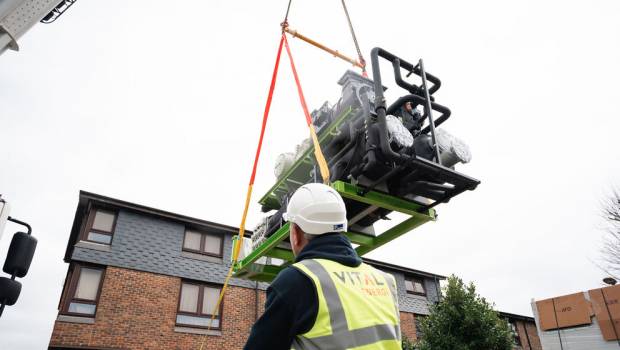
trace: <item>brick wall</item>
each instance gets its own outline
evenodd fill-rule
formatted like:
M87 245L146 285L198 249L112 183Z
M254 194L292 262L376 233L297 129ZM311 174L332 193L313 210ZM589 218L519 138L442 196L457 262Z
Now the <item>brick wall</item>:
M409 341L413 341L417 339L416 331L415 326L415 319L414 314L400 311L400 315L401 327L401 333L404 340L405 336Z
M127 349L199 349L201 341L205 341L204 349L241 349L247 338L254 320L256 300L254 289L229 286L224 301L221 335L201 335L175 332L175 321L181 278L108 266L105 277L94 324L82 324L56 321L49 346L82 346ZM259 304L262 308L265 293L260 291Z
M204 350L225 349L241 349L245 343L256 317L256 290L248 288L229 286L224 301L223 308L222 329L219 335L204 335L184 333L175 331L175 322L181 279L176 277L109 266L107 267L94 324L87 324L56 321L49 346L88 347L100 347L108 349L198 349L204 339ZM517 329L521 337L523 350L542 350L537 334L535 324L529 322L517 321ZM400 311L400 315L402 335L412 341L417 340L414 314ZM264 291L258 290L258 315L263 314L266 295ZM532 347L528 346L525 327L527 331Z

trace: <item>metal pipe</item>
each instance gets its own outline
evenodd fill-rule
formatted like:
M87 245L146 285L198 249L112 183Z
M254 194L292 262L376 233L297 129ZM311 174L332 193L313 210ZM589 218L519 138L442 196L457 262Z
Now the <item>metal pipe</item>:
M532 350L532 348L529 335L527 329L527 321L522 321L522 322L524 329L528 346L528 349L526 350Z
M259 283L257 280L255 283L255 321L258 320L259 316Z
M396 113L399 108L407 102L411 102L417 104L422 104L426 102L425 99L420 96L411 94L413 95L409 95L403 96L398 99L387 108L386 114L392 114ZM451 111L446 107L435 102L431 102L431 108L441 114L440 118L435 119L435 127L439 126L447 120L451 115ZM430 130L430 125L425 127L421 131L422 134L427 134Z
M435 151L436 163L441 164L439 149L436 139L435 130L435 126L434 121L432 117L432 110L429 91L427 85L426 75L424 67L423 61L420 57L419 62L419 66L421 71L421 75L423 84L423 88L426 96L426 112L428 119L430 128L432 144Z
M383 92L383 86L381 80L379 61L379 56L387 59L393 61L396 57L383 49L376 47L371 51L371 57L373 77L375 88L375 112L377 116L377 123L381 134L379 138L380 140L380 148L384 156L393 161L398 160L403 160L408 158L393 151L388 141L389 139L386 120L386 104Z
M409 72L408 76L413 73L421 77L421 71L419 67L412 64L381 48L376 48L371 51L371 54L377 49L377 54L383 58L391 62L398 60L399 66ZM441 85L440 79L429 73L426 73L427 80L434 84L428 89L431 95L439 89ZM408 89L407 85L411 86L412 85L405 82L405 86L398 84L400 86L406 89ZM395 75L400 73L395 71ZM404 82L401 76L400 80ZM397 84L399 79L396 79Z
M555 298L553 298L552 301L553 308L554 314L554 318L556 323L557 331L560 347L561 350L564 350L563 345L560 329L559 324L557 317L557 313L555 303Z
M404 165L402 166L398 166L393 169L372 183L367 187L363 188L360 192L359 195L363 196L370 192L371 191L378 185L387 181L402 171L405 167Z
M296 30L291 29L286 26L283 26L283 30L287 33L291 35L295 38L298 38L318 48L331 54L336 57L348 62L353 65L362 69L364 69L364 65L357 60L351 58L340 53L336 50L331 49L303 35Z
M27 234L30 235L31 235L32 229L30 225L25 222L19 220L11 217L10 216L6 219L8 220L26 227L28 231Z
M601 293L603 298L604 304L605 304L608 315L610 317L610 321L612 325L613 331L614 329L614 334L619 346L620 346L620 339L618 336L618 332L617 332L615 323L610 312L605 294L604 289L601 289Z

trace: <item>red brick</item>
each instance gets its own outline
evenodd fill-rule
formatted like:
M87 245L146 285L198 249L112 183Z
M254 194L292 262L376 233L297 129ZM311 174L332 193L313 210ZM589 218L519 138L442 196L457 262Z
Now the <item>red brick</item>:
M254 289L229 286L224 300L221 335L198 335L178 332L174 331L181 279L177 277L168 276L113 267L107 267L94 324L82 324L56 321L49 346L82 346L127 349L198 349L204 340L204 350L225 349L242 349L256 316L256 293ZM264 291L259 291L259 314L265 299Z

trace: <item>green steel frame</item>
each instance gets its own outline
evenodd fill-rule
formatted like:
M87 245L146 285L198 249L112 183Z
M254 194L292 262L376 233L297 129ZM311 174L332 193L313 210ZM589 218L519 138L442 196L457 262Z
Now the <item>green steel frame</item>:
M356 250L358 254L362 256L429 221L434 221L436 217L435 209L425 209L419 204L382 193L374 191L361 195L361 188L345 182L338 181L330 185L345 198L381 208L387 209L405 214L409 216L406 220L381 233L374 236L356 232L345 232L351 242L357 245ZM233 269L235 277L267 282L273 280L279 271L289 264L294 261L293 252L282 242L289 237L289 224L286 223L262 244L236 264ZM283 259L285 263L279 266L270 265L258 260L264 257ZM235 236L233 243L239 238Z

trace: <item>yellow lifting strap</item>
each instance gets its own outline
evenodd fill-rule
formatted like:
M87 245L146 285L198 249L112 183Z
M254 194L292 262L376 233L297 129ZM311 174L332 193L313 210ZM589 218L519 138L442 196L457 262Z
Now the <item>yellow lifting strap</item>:
M314 147L314 153L322 179L325 184L329 184L330 174L328 164L322 152L318 138L309 112L294 62L285 32L333 55L334 56L362 69L363 75L366 76L365 61L361 53L344 0L342 0L342 3L358 54L359 60L355 60L321 44L301 34L297 31L289 28L287 20L292 0L289 0L285 17L282 23L282 32L268 96L263 117L262 126L249 184L247 190L242 218L239 230L239 237L233 249L231 265L229 269L216 304L211 314L212 316L208 328L209 330L217 315L235 266L237 263L245 232L245 226L255 178L259 158L262 146L263 137L265 132L267 119L269 112L276 81L283 44L286 49L289 59L297 88L300 101ZM205 346L206 335L204 335L200 346L200 350Z
M236 242L232 256L232 262L226 277L221 291L214 309L211 314L212 316L208 328L210 329L217 314L221 304L238 258L243 241L244 234L249 205L251 198L256 171L269 112L276 80L283 43L289 58L296 84L300 101L314 147L314 152L322 179L325 184L329 183L330 174L328 165L322 152L320 145L305 99L289 45L284 32L283 31L281 38L267 101L264 113L262 127L251 176L247 191L241 223L239 229L239 238ZM201 343L200 349L202 350L206 339L206 334Z

